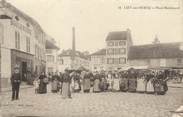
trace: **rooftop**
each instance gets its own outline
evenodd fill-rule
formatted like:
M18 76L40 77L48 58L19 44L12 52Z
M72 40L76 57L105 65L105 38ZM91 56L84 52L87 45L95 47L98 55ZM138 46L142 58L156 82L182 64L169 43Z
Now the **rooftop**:
M10 10L15 13L19 16L23 18L29 22L34 26L32 27L38 29L43 32L42 28L41 27L38 22L31 17L26 14L18 9L16 7L9 3L4 1L0 1L0 6L3 7L4 7Z
M100 55L106 55L106 49L100 49L100 50L95 52L91 54L91 56Z
M74 52L70 49L66 50L63 50L61 54L59 54L60 57L64 57L68 56L71 57L73 53ZM79 52L81 51L76 51L75 54L76 57L79 57L85 59L89 59L89 56L84 54L85 53Z
M116 31L112 32L109 32L108 37L107 35L106 41L113 40L127 40L128 36L128 32L126 31Z
M128 59L131 60L138 59L142 59L159 58L182 58L183 56L183 50L180 49L181 43L177 42L178 43L167 43L151 44L145 45L131 46L128 54Z

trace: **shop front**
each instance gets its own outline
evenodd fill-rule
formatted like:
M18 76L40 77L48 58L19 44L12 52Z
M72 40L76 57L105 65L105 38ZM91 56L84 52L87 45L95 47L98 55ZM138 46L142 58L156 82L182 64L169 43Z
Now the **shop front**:
M28 82L33 79L31 78L33 77L31 77L33 73L33 60L34 56L31 54L27 53L12 49L11 52L11 73L13 73L14 67L16 65L18 65L20 70L21 78L22 76L22 81L27 82Z

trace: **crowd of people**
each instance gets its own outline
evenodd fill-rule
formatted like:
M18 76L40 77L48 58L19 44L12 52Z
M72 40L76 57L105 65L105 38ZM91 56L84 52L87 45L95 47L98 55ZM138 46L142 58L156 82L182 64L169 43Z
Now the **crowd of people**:
M46 76L44 73L39 76L39 78L35 79L34 83L35 87L35 92L40 94L48 92L47 91L47 84L50 83L51 85L51 92L54 93L58 93L58 92L62 94L63 98L71 98L71 92L75 93L82 92L87 93L91 92L95 93L104 92L132 92L143 93L159 95L165 95L168 90L167 82L168 80L173 78L172 75L173 75L170 71L166 70L136 70L132 68L126 71L101 71L91 72L86 70L84 71L71 70L67 70L66 69L64 73L50 73Z

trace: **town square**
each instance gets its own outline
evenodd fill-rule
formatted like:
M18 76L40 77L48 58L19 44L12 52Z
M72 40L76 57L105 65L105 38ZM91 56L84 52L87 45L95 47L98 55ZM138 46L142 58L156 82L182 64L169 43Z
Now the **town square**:
M182 117L183 115L183 22L183 2L180 0L165 0L158 1L150 0L148 2L144 0L108 0L110 1L98 0L87 1L83 0L55 0L51 1L47 0L34 0L30 1L22 0L0 0L0 94L1 92L0 117L6 117Z
M30 88L23 89L20 96L21 100L12 102L11 99L10 93L5 93L2 97L4 101L1 103L2 111L4 115L3 117L26 116L32 116L51 117L55 116L55 117L59 116L66 117L89 117L93 116L98 117L105 117L103 116L114 117L118 116L121 117L171 117L183 101L182 97L183 93L182 88L171 87L169 91L165 96L160 96L141 94L117 92L111 93L113 92L93 93L86 94L84 93L74 93L71 99L61 99L61 94L53 94L50 92L44 95L34 95L34 89Z

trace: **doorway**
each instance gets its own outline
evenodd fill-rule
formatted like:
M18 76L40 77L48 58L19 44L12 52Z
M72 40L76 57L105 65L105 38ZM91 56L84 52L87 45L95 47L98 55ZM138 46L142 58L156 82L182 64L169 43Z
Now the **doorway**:
M22 62L22 81L27 81L27 62Z

